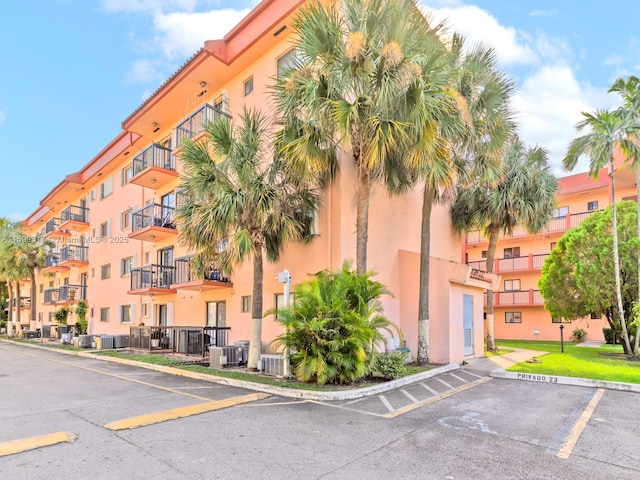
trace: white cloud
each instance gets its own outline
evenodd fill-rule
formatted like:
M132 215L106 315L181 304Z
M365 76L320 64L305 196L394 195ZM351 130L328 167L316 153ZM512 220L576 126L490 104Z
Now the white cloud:
M160 47L167 58L171 59L188 57L194 53L203 46L205 40L221 39L227 33L249 13L249 9L239 10L227 9L196 13L158 13L154 15L154 28L156 32L155 41Z
M556 16L560 13L558 9L554 9L552 10L534 10L529 13L529 16L534 17L538 17L545 16L549 17L550 16Z
M12 222L17 222L22 221L26 219L28 215L21 213L13 213L7 216L8 220Z
M495 17L488 12L476 6L470 5L463 5L458 7L450 8L424 9L431 14L432 18L438 22L445 21L454 30L464 35L470 43L484 42L494 47L499 60L503 65L518 64L533 65L538 64L540 60L533 47L522 32L517 32L515 28L500 25Z
M189 11L193 11L199 0L102 0L101 5L104 10L111 12L126 12L126 13L147 11L156 12L172 10Z
M134 62L129 73L129 77L131 81L142 83L146 83L150 82L161 83L164 78L161 67L160 62L148 59L142 59Z

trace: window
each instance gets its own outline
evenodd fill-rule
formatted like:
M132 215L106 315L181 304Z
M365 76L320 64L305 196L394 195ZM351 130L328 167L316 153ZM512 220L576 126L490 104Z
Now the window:
M520 255L520 248L518 247L512 247L510 248L505 248L504 251L504 258L508 258L519 257Z
M134 318L133 317L133 305L120 305L120 323L129 323L133 322Z
M486 259L487 257L487 253L488 253L486 250L481 252L481 257L482 259Z
M599 320L601 319L601 315L599 313L593 312L590 314L590 318L594 320Z
M91 201L95 201L97 196L96 189L92 189L90 193L90 199Z
M296 54L295 49L291 49L279 58L277 60L277 77L279 78L285 74L288 70L295 66L296 58Z
M522 323L522 319L521 312L505 312L505 323Z
M101 279L109 279L111 276L111 264L101 265Z
M48 322L51 323L55 323L54 320L54 312L52 311L48 313Z
M143 303L141 306L141 317L146 318L148 318L150 315L150 304L148 303Z
M569 207L567 206L556 208L553 213L553 218L558 218L567 217L565 216L569 214Z
M276 311L280 309L285 308L285 301L284 294L276 294L275 299L275 303ZM289 304L289 306L293 305L295 299L295 295L294 293L290 293Z
M107 236L111 235L111 222L112 221L108 220L100 224L98 231L98 236L101 238L107 237Z
M132 209L130 208L121 213L120 223L121 225L121 230L126 230L130 228L131 226L131 219Z
M113 193L113 177L108 177L100 186L100 199L103 199Z
M250 78L244 82L244 96L247 96L253 92L253 77Z
M589 201L587 205L587 210L589 211L593 211L598 210L598 201Z
M121 259L121 276L129 275L131 274L131 270L133 266L133 257L128 257Z
M109 322L110 318L110 308L108 307L104 308L101 308L100 311L100 321L103 322Z
M49 288L53 288L54 287L54 283L55 282L51 281L49 283Z
M507 291L517 291L521 290L521 284L520 279L514 279L512 280L505 280L504 283L504 290Z
M130 164L125 167L121 169L121 185L123 186L128 184L133 176L133 166L134 165Z
M95 268L91 268L91 277L94 278L95 276Z
M144 261L145 265L151 264L150 263L150 252L145 252L144 256L145 262Z
M243 313L250 312L251 310L251 305L252 297L250 296L242 296L241 299L241 310Z

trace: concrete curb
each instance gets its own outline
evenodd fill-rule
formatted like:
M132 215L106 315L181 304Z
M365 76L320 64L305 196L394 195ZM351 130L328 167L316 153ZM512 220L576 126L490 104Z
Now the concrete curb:
M335 401L355 399L379 394L413 383L419 382L439 374L461 368L458 364L450 364L434 368L430 370L380 384L357 389L334 391L317 391L288 388L217 376L211 374L199 373L166 366L150 364L127 359L98 355L94 353L59 349L22 342L16 342L6 339L0 339L1 342L27 346L33 348L42 349L53 352L122 364L193 379L257 391L290 398L325 401Z
M560 376L545 374L534 374L526 373L508 372L503 369L497 369L489 372L490 377L525 381L539 383L548 383L562 385L568 385L595 388L603 388L613 390L640 393L640 384L636 384L579 378L573 377Z

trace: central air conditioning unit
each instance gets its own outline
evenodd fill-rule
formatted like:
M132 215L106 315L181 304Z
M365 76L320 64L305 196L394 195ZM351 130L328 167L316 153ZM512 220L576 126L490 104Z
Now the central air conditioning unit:
M261 370L263 374L268 375L280 377L284 377L285 358L280 354L260 354L260 360L258 366L258 370Z
M110 335L101 335L100 338L100 349L114 349L114 336Z
M81 348L90 348L92 343L92 335L88 335L84 334L86 335L79 335L78 338L78 346Z
M224 346L222 347L210 347L210 367L219 369L225 366L238 366L242 361L242 347L234 346Z
M122 334L118 335L114 335L114 348L128 348L130 345L130 339L128 334Z

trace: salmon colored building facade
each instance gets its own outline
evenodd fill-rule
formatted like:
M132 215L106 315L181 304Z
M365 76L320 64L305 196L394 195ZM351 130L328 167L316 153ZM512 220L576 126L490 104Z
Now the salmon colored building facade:
M188 266L191 253L179 242L179 226L174 223L173 212L185 199L180 190L180 146L184 138L199 139L203 134L203 123L221 115L233 122L243 107L259 107L270 116L268 89L279 70L291 59L291 19L302 2L294 0L264 0L221 40L209 41L122 123L122 132L79 171L65 177L24 222L29 233L42 232L57 244L37 278L37 325L27 325L25 314L21 322L31 330L56 323L51 315L60 305L88 301L89 334L127 334L142 322L147 326L199 326L228 327L226 343L248 339L251 320L252 265L238 266L229 278L213 270L206 279L193 276ZM472 275L472 269L460 262L462 239L453 232L448 206L436 206L432 218L431 263L430 360L435 363L459 362L474 356L483 356L483 290L497 282L497 276ZM383 299L386 316L401 327L413 356L417 350L417 322L421 208L422 196L419 189L400 197L389 198L382 188L375 189L370 204L368 266L394 295ZM277 264L264 263L264 309L282 305L283 286L275 276L285 268L292 274L292 291L313 273L323 269L339 269L345 260L355 258L354 172L349 161L343 161L339 177L323 192L315 236L309 244L290 243ZM273 350L269 342L282 331L271 316L263 319L263 351Z
M611 178L607 168L600 170L596 180L585 173L559 178L558 207L548 225L538 234L530 236L524 228L516 228L511 236L501 236L498 242L493 272L501 276L499 289L494 292L494 327L496 339L560 340L560 327L564 320L552 317L544 308L544 302L538 288L542 265L561 236L569 229L578 225L594 211L602 210L611 204ZM574 329L581 328L587 332L584 340L604 341L603 328L610 328L606 318L595 315L564 323L564 339L569 340ZM463 254L465 262L475 269L486 270L486 254L488 242L479 231L466 234ZM634 173L620 168L616 173L616 201L637 199Z

